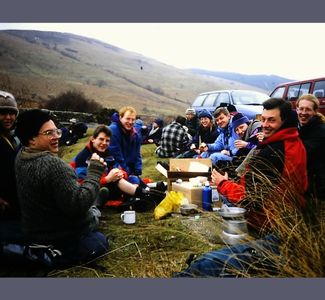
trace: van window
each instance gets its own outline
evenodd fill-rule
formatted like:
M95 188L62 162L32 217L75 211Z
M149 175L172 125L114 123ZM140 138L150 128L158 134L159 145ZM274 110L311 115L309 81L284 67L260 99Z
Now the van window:
M310 89L311 83L303 83L305 84L300 84L289 86L287 96L289 100L295 100L299 97L304 94L308 94Z
M276 98L283 98L285 89L285 87L280 87L276 89L271 95L271 97Z
M225 103L229 104L230 103L229 94L227 93L220 93L219 97L218 97L216 102L214 106L218 107L219 105L220 107L221 103Z
M200 95L194 100L193 105L194 107L201 106L202 106L202 104L204 100L207 96L207 94L202 94L204 95Z
M252 91L238 91L236 90L232 92L233 104L236 105L262 105L262 104L266 99L264 94L258 92Z
M208 106L209 107L214 106L215 101L219 94L220 93L216 93L212 94L209 94L207 98L206 98L204 102L204 106Z
M313 94L317 97L325 97L325 81L317 81L319 82L315 82L314 90Z

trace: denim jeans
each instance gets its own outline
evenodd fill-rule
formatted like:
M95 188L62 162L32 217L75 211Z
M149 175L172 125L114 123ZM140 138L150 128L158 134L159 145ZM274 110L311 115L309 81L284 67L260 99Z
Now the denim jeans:
M276 272L276 267L272 262L271 257L280 255L278 244L279 244L279 241L274 234L270 234L261 239L250 242L244 244L240 244L207 253L194 260L189 266L188 268L178 273L174 274L174 277L240 277L245 275L243 274L250 274L259 267L272 273Z

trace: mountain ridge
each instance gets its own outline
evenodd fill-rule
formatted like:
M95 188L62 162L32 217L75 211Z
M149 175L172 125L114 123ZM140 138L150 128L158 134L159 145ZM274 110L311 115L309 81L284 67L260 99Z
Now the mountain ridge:
M261 90L260 88L237 82L231 79L207 77L190 71L177 68L135 52L129 51L98 40L69 33L54 32L31 30L1 30L0 35L0 73L8 75L18 85L23 84L29 87L34 98L41 102L69 89L77 89L83 92L90 98L100 103L106 107L119 109L123 105L133 105L141 113L157 115L168 115L183 114L186 108L190 106L197 95L202 92L219 89L248 89Z

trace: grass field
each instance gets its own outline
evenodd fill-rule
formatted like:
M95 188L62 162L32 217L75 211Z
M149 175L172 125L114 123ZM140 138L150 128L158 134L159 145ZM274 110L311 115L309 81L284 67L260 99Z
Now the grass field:
M135 225L125 225L120 219L120 212L107 208L102 211L100 230L107 235L110 245L108 253L99 258L92 264L76 266L72 268L56 270L49 270L33 265L24 265L5 260L1 262L0 277L69 277L91 278L95 277L106 278L167 278L186 267L186 260L190 254L200 254L210 250L225 247L220 238L221 224L221 218L214 213L199 211L198 218L182 216L177 212L161 220L154 220L153 212L137 213ZM285 203L274 201L274 208L270 211L278 213L272 216L274 225L282 239L284 243L281 247L282 256L273 257L268 253L263 254L271 260L279 270L277 277L324 277L325 271L324 248L325 250L324 216L317 222L310 223L303 218L300 211L293 210ZM143 145L142 152L144 165L143 170L143 177L148 177L155 181L165 179L154 169L158 159L154 156L154 145ZM61 149L61 157L68 163L88 142L89 135L81 140L75 145ZM262 277L275 277L262 268L255 276ZM281 195L276 195L274 191L270 191L274 198L281 198ZM244 276L251 276L248 274L240 274Z

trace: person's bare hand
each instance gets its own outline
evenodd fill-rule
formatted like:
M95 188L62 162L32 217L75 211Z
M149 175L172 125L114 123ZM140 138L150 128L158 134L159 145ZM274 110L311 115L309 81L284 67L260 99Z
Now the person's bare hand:
M256 135L257 138L259 142L262 142L264 138L264 133L262 132L258 132Z
M118 168L114 168L114 170L113 168L105 178L107 182L115 182L123 178L123 172L119 169Z
M98 161L104 165L106 166L107 165L103 158L98 155L97 153L93 153L91 157L91 160Z
M230 156L230 152L229 151L224 149L225 150L221 150L220 152L225 155Z
M228 175L226 171L224 175L223 175L214 169L212 172L212 182L215 183L216 186L218 186L220 182L224 180L228 180Z
M244 148L247 146L248 142L241 140L235 140L234 144L237 149Z

